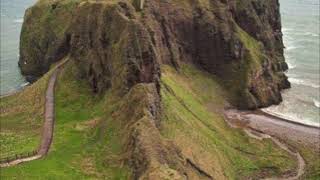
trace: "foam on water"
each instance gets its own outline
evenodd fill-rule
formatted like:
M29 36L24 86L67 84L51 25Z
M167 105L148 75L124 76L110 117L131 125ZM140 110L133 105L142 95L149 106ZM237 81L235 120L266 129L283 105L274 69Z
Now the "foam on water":
M294 50L298 48L297 46L291 45L292 46L287 46L285 49L288 51Z
M296 68L296 64L295 66L292 62L287 62L289 69L293 69Z
M24 19L22 18L18 18L20 19L15 19L14 22L17 23L23 23Z
M297 115L299 114L293 113L282 113L281 111L266 109L261 109L262 111L272 115L275 116L291 121L299 123L301 123L312 126L316 127L320 127L320 123L316 122L313 121L313 120ZM304 121L301 120L303 119Z
M24 87L29 85L31 83L27 82L22 84L21 83L20 87Z
M314 105L319 108L320 108L320 102L314 99L313 98Z
M319 61L320 57L319 36L320 28L319 23L320 13L319 7L312 5L315 4L319 4L319 0L308 0L304 1L292 0L280 0L280 5L283 39L285 48L284 53L285 59L289 67L287 74L292 85L291 89L283 91L283 102L279 105L270 107L263 110L269 113L293 121L316 126L320 126L320 104L319 100L320 94L320 68Z
M294 78L289 77L289 78L288 80L292 83L294 84L307 86L315 88L320 88L320 85L315 83L309 82L305 80Z

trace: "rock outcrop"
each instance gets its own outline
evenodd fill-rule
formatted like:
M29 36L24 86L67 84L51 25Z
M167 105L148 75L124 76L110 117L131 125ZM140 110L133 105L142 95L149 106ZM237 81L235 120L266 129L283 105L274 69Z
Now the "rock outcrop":
M21 36L21 52L19 64L24 75L30 82L48 71L50 65L65 56L70 56L79 70L78 78L87 80L93 92L100 94L110 89L121 97L128 98L126 107L130 116L123 118L130 133L126 142L130 156L128 163L133 169L135 178L157 179L161 176L171 179L182 179L186 177L197 177L201 179L211 179L210 175L203 172L179 153L179 149L162 138L157 129L160 123L159 116L161 112L160 81L161 71L160 66L164 64L171 65L178 71L181 63L191 63L219 78L223 86L230 91L230 102L239 108L252 109L281 103L281 89L291 87L284 72L288 68L284 60L280 17L278 0L208 0L136 1L114 1L108 0L84 1L59 0L51 1L41 0L34 6L27 10Z
M101 92L110 87L115 71L112 62L118 62L125 61L128 65L126 75L128 88L138 82L147 82L156 81L160 75L159 64L170 64L178 69L180 63L192 63L205 70L221 78L223 84L229 89L235 98L231 97L231 101L240 108L249 109L264 107L281 102L281 90L291 86L283 72L289 68L284 60L279 5L278 0L259 0L200 1L196 0L184 1L149 1L145 2L135 1L131 2L121 1L117 3L107 1L75 1L61 0L59 1L41 1L31 8L27 10L21 36L21 54L19 64L24 75L31 81L45 73L51 64L68 54L75 58L80 68L84 70L80 76L88 79L94 91ZM118 64L119 68L125 71L122 65Z

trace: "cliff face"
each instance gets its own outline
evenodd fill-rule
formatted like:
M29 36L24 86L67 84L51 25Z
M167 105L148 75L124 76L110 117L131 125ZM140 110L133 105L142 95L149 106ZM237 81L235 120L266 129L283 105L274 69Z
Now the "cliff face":
M290 86L283 72L288 68L283 57L283 49L279 9L279 5L277 1L214 1L210 2L200 1L189 1L189 3L182 3L178 2L172 3L154 1L146 4L144 21L149 25L149 31L153 34L155 45L161 53L161 62L171 64L178 68L180 62L190 62L221 78L226 87L232 89L232 93L238 98L233 98L234 102L238 107L245 108L250 108L264 107L281 101L280 90Z
M101 94L107 90L111 90L120 97L124 97L124 111L130 115L119 118L126 123L125 128L130 132L126 142L130 156L127 161L133 169L135 178L154 178L161 174L165 177L170 174L180 179L186 176L204 179L211 179L212 177L198 169L182 155L179 149L161 137L158 131L160 124L161 105L160 89L161 65L165 64L173 67L178 71L182 63L191 63L219 78L221 85L230 92L230 101L237 107L247 109L253 109L279 103L281 99L280 91L290 86L284 73L287 68L283 55L283 48L278 0L214 0L130 1L81 1L62 0L50 1L41 0L26 12L25 20L21 36L21 52L19 64L23 73L29 80L33 80L45 73L51 64L68 55L78 68L78 78L87 80L93 92ZM168 164L172 168L163 165Z
M234 96L231 101L238 107L252 109L279 103L281 99L280 90L291 86L283 72L288 68L284 60L279 5L278 0L266 0L262 1L254 0L242 1L238 0L222 1L200 1L196 0L182 1L146 1L142 10L140 8L140 1L112 3L108 1L86 2L62 0L53 2L41 1L27 11L21 37L21 54L19 64L24 75L30 80L36 79L48 70L50 64L69 54L76 59L77 63L84 71L80 76L88 79L95 92L102 92L106 89L117 84L111 80L118 73L122 74L126 87L130 88L134 83L157 81L160 75L159 64L169 64L178 69L180 63L192 63L205 70L220 77L224 85L231 91ZM114 69L121 69L122 73ZM122 61L128 66L124 67Z
M42 0L31 8L27 9L25 15L20 38L20 57L19 64L22 74L25 75L28 81L33 82L49 70L50 65L64 57L68 50L65 33L71 21L72 15L76 5L75 1L69 1L65 0L58 3L55 1L48 1Z

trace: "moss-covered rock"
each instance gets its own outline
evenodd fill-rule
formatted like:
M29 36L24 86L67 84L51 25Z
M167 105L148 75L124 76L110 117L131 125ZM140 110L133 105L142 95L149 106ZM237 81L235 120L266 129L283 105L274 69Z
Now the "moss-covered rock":
M19 64L22 74L25 75L27 80L32 82L48 71L51 64L63 58L68 52L69 48L67 42L70 40L65 36L65 32L69 26L71 21L73 12L78 3L77 0L68 0L52 1L42 0L37 2L34 6L28 9L25 14L20 40L20 55Z
M231 90L231 102L238 107L249 109L267 106L281 102L281 90L291 86L283 72L288 68L284 61L279 4L277 0L267 1L259 1L255 0L243 1L236 0L228 1L191 0L187 1L112 1L108 0L102 1L67 0L53 1L42 0L27 11L21 37L21 54L19 64L23 73L29 77L38 77L48 70L49 65L67 54L71 55L80 69L79 77L88 79L94 92L102 92L111 86L118 87L120 91L125 92L136 83L145 82L156 82L160 75L159 64L169 64L178 69L181 62L187 62L192 63L221 78L221 82ZM143 2L143 8L139 7Z

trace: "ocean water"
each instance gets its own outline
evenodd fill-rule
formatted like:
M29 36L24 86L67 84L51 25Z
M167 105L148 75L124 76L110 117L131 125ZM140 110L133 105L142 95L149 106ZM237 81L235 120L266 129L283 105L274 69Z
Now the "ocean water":
M29 7L37 1L35 0L0 0L0 14L1 12L0 23L1 24L0 33L1 42L0 49L0 95L6 94L21 88L27 84L23 77L21 76L20 71L18 66L19 52L19 40L21 28L23 22L23 18L25 9Z
M283 97L284 101L278 106L273 106L264 110L275 115L283 117L293 121L295 121L310 125L320 126L320 58L319 54L320 50L319 46L320 42L319 36L320 20L319 12L320 8L319 0L280 0L282 24L283 39L286 47L285 52L285 57L289 67L287 74L291 83L292 88L283 92Z

